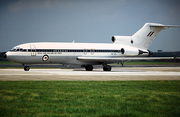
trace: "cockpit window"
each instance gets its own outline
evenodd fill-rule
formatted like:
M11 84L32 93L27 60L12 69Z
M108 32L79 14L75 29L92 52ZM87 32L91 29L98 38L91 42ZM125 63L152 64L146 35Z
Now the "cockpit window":
M11 49L10 51L24 51L23 48L16 47L16 48Z
M14 48L9 51L16 51L16 48Z

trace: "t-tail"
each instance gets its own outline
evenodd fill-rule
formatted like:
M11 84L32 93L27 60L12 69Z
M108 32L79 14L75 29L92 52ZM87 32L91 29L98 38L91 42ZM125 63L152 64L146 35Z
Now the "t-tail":
M180 26L170 25L166 25L154 23L146 23L141 29L137 31L134 35L130 36L114 36L112 37L112 41L116 44L121 44L137 48L144 50L147 50L148 49L150 45L159 33L162 30L166 29L170 27L180 27Z

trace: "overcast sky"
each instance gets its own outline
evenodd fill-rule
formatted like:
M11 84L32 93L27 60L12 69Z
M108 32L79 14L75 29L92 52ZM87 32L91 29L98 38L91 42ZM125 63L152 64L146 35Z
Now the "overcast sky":
M111 38L113 35L130 36L140 29L144 24L148 22L165 24L170 25L180 25L180 0L0 0L0 52L9 50L15 46L21 44L31 42L71 42L75 39L75 42L106 43L111 43ZM159 50L170 51L180 51L180 28L170 28L160 32L159 34L150 46L149 50L155 51Z

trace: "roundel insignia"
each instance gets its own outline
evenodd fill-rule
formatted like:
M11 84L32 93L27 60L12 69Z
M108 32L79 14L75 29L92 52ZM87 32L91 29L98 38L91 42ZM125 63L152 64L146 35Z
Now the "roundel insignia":
M47 61L49 59L48 55L44 55L42 58L43 61Z

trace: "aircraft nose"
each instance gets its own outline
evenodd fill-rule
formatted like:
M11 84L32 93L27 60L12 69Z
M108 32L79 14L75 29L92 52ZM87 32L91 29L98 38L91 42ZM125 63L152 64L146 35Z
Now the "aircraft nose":
M7 58L7 54L6 53L2 56L6 59Z

